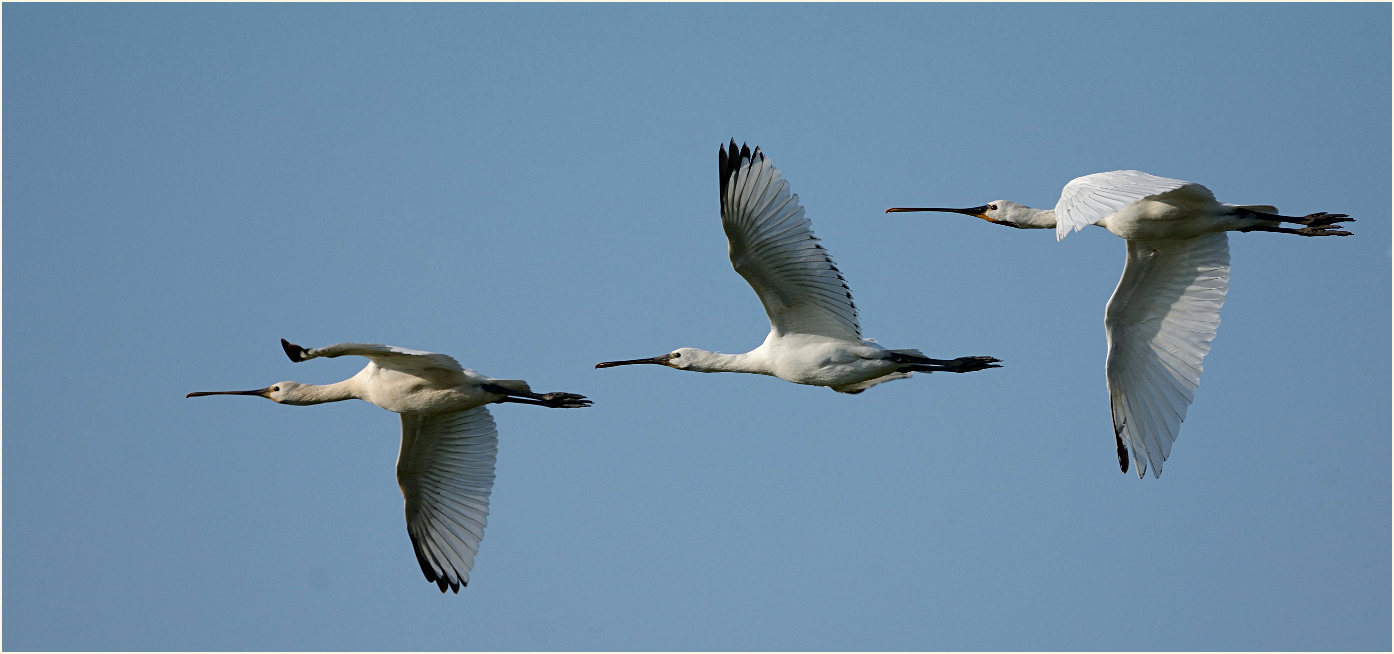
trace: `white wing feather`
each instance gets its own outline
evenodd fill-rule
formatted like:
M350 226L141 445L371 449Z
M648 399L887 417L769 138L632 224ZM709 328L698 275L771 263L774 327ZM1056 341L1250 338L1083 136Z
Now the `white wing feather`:
M449 355L380 344L350 343L340 343L318 348L302 348L283 342L288 354L293 360L302 361L314 358L333 358L343 356L363 356L385 368L412 370L414 369L437 368L458 372L465 370L458 361ZM298 356L292 348L299 349Z
M398 482L404 498L407 529L419 563L426 578L439 586L442 592L448 587L458 592L460 586L465 586L485 528L491 490L494 482L498 440L496 426L487 408L482 406L464 411L430 415L402 414L403 435L397 466Z
M1204 187L1190 182L1157 176L1134 170L1121 170L1087 175L1071 180L1064 188L1055 208L1057 240L1061 240L1073 230L1077 231L1088 225L1092 225L1128 205L1146 198L1188 186Z
M730 154L722 152L721 206L723 227L728 238L730 259L735 270L745 278L759 296L776 334L794 333L814 334L849 340L860 340L857 311L849 288L840 272L811 230L811 224L798 200L780 174L757 147L752 154L744 147L738 155L733 140Z
M1220 232L1182 240L1127 241L1127 260L1122 277L1105 310L1108 351L1106 371L1115 435L1128 443L1140 478L1151 465L1154 477L1159 476L1198 385L1204 357L1208 353L1220 321L1220 312L1228 288L1229 258L1226 233Z

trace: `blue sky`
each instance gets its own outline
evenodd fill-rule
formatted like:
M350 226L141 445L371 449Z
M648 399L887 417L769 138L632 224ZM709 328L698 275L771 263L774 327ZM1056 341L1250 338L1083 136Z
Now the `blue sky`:
M524 649L1216 649L1381 650L1390 648L1390 77L1390 5L87 5L4 5L3 646L7 649ZM1234 234L1230 294L1196 399L1160 481L1118 474L1103 376L1103 307L1122 270L1123 243L1095 228L1056 243L1051 233L1008 230L962 216L881 213L894 205L968 206L1004 198L1048 208L1072 177L1125 167L1205 183L1223 201L1352 214L1355 238ZM285 378L324 384L353 374L361 360L287 362L276 339L314 346L350 340L447 352L483 373L591 396L595 407L571 412L497 406L501 448L489 526L468 588L445 597L419 576L393 475L399 420L363 402L297 409L248 398L184 399L186 391L260 387ZM754 294L729 267L717 211L716 147L731 138L761 146L790 182L855 292L867 336L941 357L991 353L1007 367L969 375L919 375L852 397L757 376L684 373L650 366L595 371L596 361L658 355L681 345L740 352L760 344L768 327Z

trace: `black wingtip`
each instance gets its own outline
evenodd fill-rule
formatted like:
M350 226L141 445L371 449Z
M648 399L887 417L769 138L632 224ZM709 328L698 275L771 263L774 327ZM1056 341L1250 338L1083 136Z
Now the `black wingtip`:
M725 146L720 146L718 159L719 167L719 189L723 212L727 190L733 181L733 174L739 171L742 161L748 159L754 162L763 156L758 146L752 151L747 144L742 143L738 150L734 137L729 141L729 148Z
M723 205L727 189L730 184L730 178L733 171L739 169L739 156L736 143L732 137L728 148L724 145L720 146L718 159L719 169L719 190Z
M448 575L436 575L428 560L425 550L415 535L408 528L408 533L419 565L426 579L436 584L443 595L448 588L457 594L461 585L467 585L468 581L460 582L454 582L448 579Z
M1129 461L1127 448L1117 432L1115 435L1118 458L1122 473L1126 474L1129 469Z
M306 353L305 348L288 342L286 339L282 338L281 342L283 349L292 362L301 362L310 358Z

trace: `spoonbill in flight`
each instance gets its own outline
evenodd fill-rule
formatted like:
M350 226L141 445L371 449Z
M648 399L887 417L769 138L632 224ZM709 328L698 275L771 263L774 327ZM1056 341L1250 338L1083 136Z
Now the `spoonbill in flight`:
M656 357L598 363L597 368L634 364L654 364L701 372L740 372L770 375L795 383L829 387L841 393L858 393L878 383L909 377L913 372L971 372L997 367L998 359L988 356L971 356L948 360L933 359L914 349L887 349L861 336L855 303L842 275L813 232L796 195L757 146L753 153L744 144L738 151L732 139L729 151L723 146L718 156L721 218L728 239L731 264L757 292L771 323L771 331L761 346L742 354L726 354L685 347Z
M1203 360L1217 331L1230 274L1226 231L1259 231L1312 236L1349 236L1337 223L1354 220L1343 214L1315 213L1300 217L1279 216L1273 206L1221 204L1203 185L1131 170L1090 174L1068 182L1053 211L1033 208L1002 200L971 208L890 208L887 212L932 211L964 214L1015 228L1055 228L1058 241L1089 224L1097 225L1128 241L1124 274L1106 306L1105 323L1107 343L1106 375L1119 465L1125 474L1129 469L1127 441L1140 478L1151 465L1154 478L1159 476L1198 385ZM1298 228L1282 227L1282 222L1302 225Z
M253 395L296 406L360 399L401 415L402 437L396 473L404 499L407 530L426 580L436 583L443 593L448 588L457 593L466 584L485 527L497 453L497 429L485 404L511 402L555 408L580 408L592 404L584 396L570 393L533 393L525 381L492 379L464 367L448 355L377 344L342 343L309 350L281 339L283 349L294 363L320 357L363 356L370 362L353 377L333 384L319 385L285 381L261 389L241 391L192 392L185 397L216 395Z

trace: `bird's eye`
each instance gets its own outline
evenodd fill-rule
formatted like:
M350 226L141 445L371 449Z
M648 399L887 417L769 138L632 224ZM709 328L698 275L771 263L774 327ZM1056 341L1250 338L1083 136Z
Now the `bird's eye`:
M671 355L671 358L681 358L681 353L675 352Z
M997 205L993 204L989 204L991 205L988 205L988 210L993 211L997 210L998 209Z
M273 392L279 392L280 390L279 386L274 386L269 389Z

